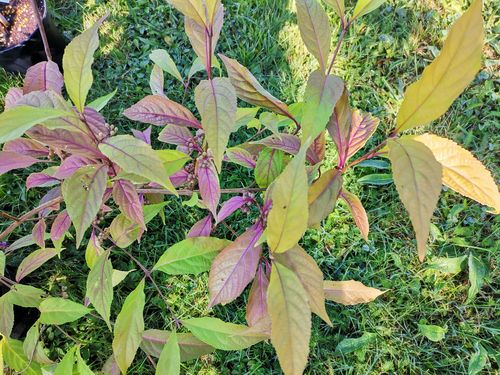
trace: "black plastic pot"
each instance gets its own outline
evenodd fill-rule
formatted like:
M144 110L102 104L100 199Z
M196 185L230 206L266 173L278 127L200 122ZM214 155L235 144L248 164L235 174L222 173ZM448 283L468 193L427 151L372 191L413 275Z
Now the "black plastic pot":
M39 62L48 60L46 59L41 35L38 26L35 32L26 40L19 44L0 50L0 64L6 71L24 74L29 67ZM48 12L46 1L44 0L44 9L43 22L51 52L53 61L57 63L62 70L62 58L65 48L68 43L65 38L55 25Z

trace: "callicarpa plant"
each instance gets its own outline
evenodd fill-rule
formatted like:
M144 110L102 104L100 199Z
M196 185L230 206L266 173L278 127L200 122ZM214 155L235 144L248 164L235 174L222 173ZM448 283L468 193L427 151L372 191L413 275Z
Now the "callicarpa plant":
M16 219L0 234L0 241L10 241L0 253L1 282L8 291L0 297L0 367L28 374L93 374L75 345L60 359L48 358L41 339L45 326L71 323L87 315L103 320L112 334L112 353L102 371L106 374L126 374L140 348L156 368L156 374L180 374L180 364L216 350L240 350L269 339L285 374L301 374L307 365L312 312L331 326L324 300L349 305L369 302L384 293L355 281L329 281L299 242L308 228L319 226L332 212L338 200L345 201L363 238L369 238L368 217L359 198L343 187L343 174L354 166L376 158L388 158L392 165L394 183L414 227L419 259L424 260L432 216L443 184L500 213L500 193L491 175L473 155L450 140L431 134L416 135L405 133L441 117L473 79L481 66L483 39L482 2L475 0L450 30L439 56L423 72L420 79L408 87L391 131L375 149L363 150L375 132L380 120L349 106L349 91L343 79L333 74L337 55L353 22L380 6L384 0L359 0L349 17L342 0L325 0L340 17L340 33L335 50L331 50L332 30L326 12L318 0L295 0L302 41L320 65L309 77L303 102L288 105L271 95L243 65L224 55L215 53L225 14L221 0L168 0L185 17L185 29L197 57L186 80L165 50L154 50L150 57L155 64L150 79L152 94L123 112L128 119L162 127L158 140L171 146L155 150L151 144L151 128L123 136L98 113L113 96L114 92L87 104L87 97L93 81L91 66L99 43L98 30L104 18L70 42L63 59L64 76L51 60L35 65L28 71L22 88L11 88L5 100L5 110L0 116L0 173L41 164L48 167L27 177L26 189L43 188L48 190L36 208ZM229 304L238 298L250 284L246 313L247 325L235 324L212 317L177 319L154 279L155 274L194 275L208 272L210 306ZM206 208L206 216L187 231L186 239L168 248L150 271L126 249L145 235L148 223L158 215L165 215L166 198L179 200L179 196L191 196L187 205ZM86 245L85 260L88 271L85 300L77 302L51 295L22 281L54 257L65 259L64 247L74 241L77 248ZM125 299L116 318L111 316L114 287L133 271L113 269L113 254L127 254L145 277ZM173 331L145 330L145 283L152 284L171 314ZM173 75L188 90L192 76L205 70L206 76L193 91L199 117L164 94L164 72ZM247 212L254 222L231 240L211 236L215 228L238 211ZM39 309L39 317L21 342L11 337L14 319L13 305ZM242 188L220 189L221 171L234 169L234 164L253 170L255 181ZM242 127L257 129L254 136L244 143L228 148L230 136ZM12 277L4 271L12 256L33 245L38 247L21 261ZM337 164L332 170L323 168L327 135L336 146ZM32 232L14 242L10 236L20 225ZM229 77L221 77L220 58ZM238 107L238 98L254 107ZM104 213L112 216L112 221L103 220ZM233 197L221 203L221 195ZM63 85L70 100L63 97Z

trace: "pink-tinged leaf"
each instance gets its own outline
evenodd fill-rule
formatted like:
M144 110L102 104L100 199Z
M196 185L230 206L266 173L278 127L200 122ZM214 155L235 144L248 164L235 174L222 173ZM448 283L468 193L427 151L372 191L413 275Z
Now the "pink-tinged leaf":
M59 250L53 249L41 249L33 252L25 258L23 260L17 269L16 278L15 278L18 283L25 277L37 269L48 261L54 257L59 254Z
M9 141L4 144L3 151L13 152L24 155L34 157L43 157L49 155L49 150L44 146L38 142L34 140L25 138L20 138L13 140Z
M265 271L265 266L261 265L258 269L249 294L246 312L246 319L250 327L253 326L264 319L268 319L267 300L267 292L269 284L269 278Z
M57 186L47 192L41 199L38 205L42 205L48 202L57 198L61 197L61 187ZM52 211L56 211L60 209L60 205L61 204L57 203L43 210L39 213L39 217L45 217L49 215Z
M15 152L1 151L0 154L0 174L6 173L12 170L22 168L26 168L32 165L40 162L40 160L33 158L33 157L16 153Z
M224 203L221 208L218 214L217 221L217 222L221 222L224 220L233 213L242 207L246 204L253 201L248 197L239 196L235 196Z
M209 305L211 307L219 303L226 304L237 298L254 277L260 257L262 249L260 245L255 245L262 235L263 229L259 223L250 228L233 243L224 249L215 259L212 265L209 276L209 287L211 299Z
M93 159L100 158L104 158L104 155L97 149L97 145L85 134L80 132L69 131L65 129L60 129L50 130L41 126L37 126L28 132L29 136L44 144L65 152Z
M327 129L331 136L337 148L337 152L339 156L339 166L346 152L351 123L352 113L349 103L349 92L345 88L340 98L337 102L335 108L327 126Z
M160 132L158 139L162 142L177 145L184 146L188 146L189 142L193 142L193 136L189 129L186 128L186 127L174 125L168 125Z
M114 183L113 188L113 198L120 209L128 218L145 229L143 208L139 198L139 196L134 185L130 181L124 180L119 180Z
M204 204L214 217L217 217L217 207L219 203L221 195L220 188L219 179L216 168L211 159L207 158L204 159L200 159L197 164L197 175L199 188L201 197Z
M134 136L135 137L143 141L149 145L151 145L151 138L152 128L150 125L145 131L141 131L133 129L132 132Z
M124 111L124 115L128 118L132 120L159 126L171 124L196 128L202 128L199 122L189 110L181 105L163 96L157 95L152 95L146 97L131 107Z
M96 110L89 107L84 108L83 116L84 122L87 124L92 133L97 139L99 141L105 140L111 136L111 131L106 122L103 116Z
M379 119L373 117L369 114L363 115L357 110L352 112L352 120L350 132L347 147L347 153L345 158L345 162L358 151L362 148L375 132L377 128L379 123Z
M9 109L15 107L20 99L21 99L23 95L23 91L21 88L13 87L15 88L10 88L7 93L4 100L5 104L5 109Z
M58 241L69 229L71 225L71 220L66 210L64 210L58 214L53 223L52 223L50 235L52 241Z
M41 218L34 226L32 231L32 235L35 242L40 248L45 248L45 234L47 226L44 218Z
M254 169L256 165L255 157L251 153L245 149L238 147L233 147L226 150L226 156L228 160L236 164L243 166L247 168Z
M307 151L306 157L309 162L313 165L320 163L324 159L326 150L326 139L325 132L322 132L315 140L312 144Z
M78 169L84 166L88 165L93 164L91 160L77 155L74 155L67 158L63 161L58 169L53 176L58 179L65 179L72 176Z
M283 133L278 135L272 135L259 141L252 143L263 145L273 149L280 150L292 155L296 155L300 150L301 142L297 136L290 134Z
M283 171L286 167L284 158L284 154L281 150L266 148L261 153L257 161L256 166L254 171L255 179L259 187L263 188L267 188Z
M212 215L210 214L193 225L193 226L187 235L187 238L202 237L209 237L213 229L213 224Z
M369 223L367 214L359 198L355 195L351 193L344 189L342 189L340 196L347 204L350 211L356 224L366 242L368 241L369 227Z
M60 181L56 178L52 176L42 172L40 173L34 173L30 174L26 180L26 186L28 190L35 187L48 187L56 185L60 183Z
M62 88L64 84L64 80L57 64L51 61L44 61L33 66L28 69L25 77L23 90L24 94L27 94L34 91L44 91L51 90L59 94L62 94Z
M187 183L190 177L190 174L184 169L182 169L169 177L174 187L178 187L183 185Z

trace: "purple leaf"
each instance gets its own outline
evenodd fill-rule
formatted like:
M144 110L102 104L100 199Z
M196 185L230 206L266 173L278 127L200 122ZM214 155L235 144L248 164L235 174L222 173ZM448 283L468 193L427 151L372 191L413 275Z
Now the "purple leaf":
M64 84L64 80L57 64L51 61L43 61L29 68L25 77L23 90L24 94L27 94L34 91L44 91L51 90L59 94L62 94L62 88Z
M13 152L24 155L34 157L43 157L49 155L49 150L44 146L37 141L25 138L17 138L19 139L11 140L4 144L3 151L8 151Z
M217 221L217 222L221 222L237 210L244 206L246 204L253 201L252 200L252 199L248 197L239 196L235 196L224 203L221 208L218 214Z
M69 229L71 225L71 220L66 210L63 210L63 211L59 213L52 224L51 229L50 235L52 241L58 241Z
M184 169L182 169L169 177L174 187L178 187L183 185L187 183L190 177L190 173L188 172Z
M58 186L48 191L42 198L39 203L39 205L45 204L46 203L61 196L61 190L60 186ZM50 212L59 210L60 204L55 204L52 206L48 207L39 213L39 217L44 217L49 216Z
M256 325L260 320L268 318L267 303L267 291L269 284L269 278L265 271L265 266L261 264L258 269L249 294L246 313L246 319L250 327L251 326Z
M262 234L263 228L259 223L250 228L233 243L224 249L215 259L212 265L209 276L209 287L211 298L209 305L211 307L220 303L225 304L231 302L239 296L254 277L262 250L261 246L255 246Z
M2 151L0 153L0 174L6 173L12 170L22 168L26 168L41 161L32 157L20 154L14 152Z
M26 180L26 186L28 190L35 187L47 187L56 185L60 183L60 181L56 178L45 173L41 172L42 173L34 173L30 174Z
M150 126L144 131L143 132L138 130L132 129L132 132L135 137L143 141L149 145L151 145L151 139L152 127Z
M189 110L178 103L174 102L163 96L157 95L152 95L146 97L131 107L124 111L124 115L129 119L159 126L163 126L169 124L191 127L196 128L202 128L199 122Z
M282 133L278 135L272 135L259 141L251 142L254 144L258 144L266 146L273 149L281 150L289 154L294 155L298 153L300 149L301 143L300 139L296 136L291 134Z
M96 110L89 107L85 107L83 114L84 121L88 126L91 131L99 141L105 140L111 136L111 131L106 122L103 116Z
M212 215L210 214L193 225L193 226L187 235L187 238L200 237L209 237L211 233L213 228L213 224Z
M45 241L46 223L44 218L41 218L35 225L33 228L32 233L33 238L36 244L41 248L45 248Z
M58 179L65 179L71 176L80 168L84 166L92 164L90 160L83 157L76 155L74 155L67 158L63 161L58 169L53 176Z
M5 109L9 109L16 106L18 101L22 98L23 94L23 90L21 88L13 87L15 88L10 88L7 93L4 100L5 104Z
M161 132L158 138L162 142L177 145L184 146L188 146L189 142L193 142L193 136L189 129L185 127L174 125L167 125Z
M320 163L324 159L326 148L326 139L325 132L322 132L314 141L307 151L306 157L309 162L313 165Z
M113 198L119 207L123 214L143 228L145 229L143 208L139 198L139 196L134 185L130 181L124 180L119 180L114 183L113 188Z
M217 207L219 203L221 195L218 175L215 166L209 157L198 160L197 173L198 182L202 201L215 218L217 216Z
M226 155L228 160L236 164L243 166L247 168L254 169L256 165L255 157L248 151L242 148L237 147L233 147L226 150Z

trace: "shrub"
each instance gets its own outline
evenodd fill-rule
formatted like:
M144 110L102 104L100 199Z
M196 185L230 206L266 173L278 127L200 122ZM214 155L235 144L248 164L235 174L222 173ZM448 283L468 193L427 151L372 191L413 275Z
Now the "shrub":
M1 359L13 370L37 374L45 367L55 369L55 374L92 373L80 354L79 345L69 350L57 365L44 353L40 336L44 326L71 323L95 311L113 334L113 354L106 363L104 373L126 373L140 346L150 357L158 357L157 374L179 374L180 363L216 350L240 350L270 338L285 374L301 374L307 364L312 312L331 325L325 306L325 299L348 305L370 302L384 293L355 281L327 281L312 257L298 244L307 229L321 225L340 199L346 202L364 239L369 235L368 217L358 197L346 190L342 183L345 172L359 163L381 163L388 158L392 165L394 183L414 227L419 258L424 261L431 220L443 184L499 213L500 195L491 174L469 152L450 140L431 134L402 134L441 117L480 70L483 43L482 2L475 0L450 31L439 57L425 69L420 79L407 89L393 129L377 147L367 151L363 148L376 131L380 120L349 107L349 92L342 78L331 74L339 51L352 23L382 4L383 0L359 0L349 19L342 1L327 0L341 19L341 31L335 50L330 50L332 30L326 13L317 0L296 0L299 28L306 47L318 61L320 67L310 75L303 102L288 105L268 93L246 68L226 55L219 55L230 77L213 76L213 66L220 68L215 52L225 14L220 0L169 0L185 17L186 32L198 57L186 82L165 50L153 51L152 94L123 112L129 119L162 127L158 140L176 147L156 150L151 146L151 128L128 135L117 135L117 128L108 124L99 112L112 97L113 93L86 104L93 79L91 67L98 44L98 29L104 18L71 42L63 56L64 76L51 60L31 67L22 88L11 88L5 100L6 110L0 116L0 173L44 163L50 166L27 177L26 188L50 188L36 208L16 219L0 236L5 241L20 225L33 220L32 232L0 251L0 280L10 290L0 297ZM189 332L146 330L144 326L145 284L150 282L171 311L153 277L158 271L170 275L209 273L210 306L234 302L251 283L246 311L247 326L208 317L181 320L171 314L175 327ZM191 196L187 204L204 208L208 213L188 231L186 239L168 248L150 271L126 249L146 234L147 224L158 215L164 215L164 196L175 200L179 196ZM47 295L44 291L22 283L24 278L55 257L65 257L63 245L74 239L77 248L86 243L85 260L88 270L85 304ZM129 273L113 269L112 253L125 253L144 274L144 278L126 298L117 317L112 321L113 288ZM194 97L201 120L185 107L164 95L164 71L183 83L187 92L191 78L204 70L207 77L195 88ZM22 342L11 338L14 305L39 309L40 315ZM210 236L217 225L229 220L236 211L246 212L253 222L232 241ZM220 189L221 170L234 170L234 164L253 171L255 181L242 188ZM40 247L22 260L13 281L3 271L11 253L34 244ZM228 148L229 137L241 127L257 128L256 134L246 142ZM336 146L337 164L333 169L322 168L328 133ZM254 107L237 107L237 97ZM112 213L113 219L109 226L102 215ZM234 195L221 204L221 194ZM476 284L469 294L472 299L478 289ZM64 85L70 101L62 97Z

